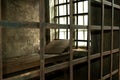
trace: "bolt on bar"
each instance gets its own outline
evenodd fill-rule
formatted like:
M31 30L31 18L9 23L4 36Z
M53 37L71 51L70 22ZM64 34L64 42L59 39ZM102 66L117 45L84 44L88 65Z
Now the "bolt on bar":
M91 80L90 77L91 79L90 75L91 77L91 63L90 59L91 61L90 57L91 53L90 46L90 42L91 30L91 0L88 0L88 27L87 40L88 53L88 80Z
M101 21L102 19L101 23L102 21L101 30L101 65L100 68L101 66L100 71L100 76L101 80L103 79L103 49L104 37L104 16L105 18L104 13L104 0L102 0L102 9L101 7L102 11L102 17Z
M111 24L112 22L111 29L111 53L110 51L111 55L110 54L111 58L111 62L110 73L110 80L112 80L112 75L113 63L113 56L112 52L113 48L113 32L114 20L114 0L112 0L112 16L111 14L112 19Z
M45 51L45 25L44 27L45 17L45 5L44 1L46 0L39 0L39 19L41 23L44 23L42 24L40 24L40 80L45 80L45 59L44 55Z
M69 43L70 47L70 80L73 80L73 48L72 50L73 46L73 29L74 31L73 26L73 10L74 12L73 7L73 0L70 0L70 45Z

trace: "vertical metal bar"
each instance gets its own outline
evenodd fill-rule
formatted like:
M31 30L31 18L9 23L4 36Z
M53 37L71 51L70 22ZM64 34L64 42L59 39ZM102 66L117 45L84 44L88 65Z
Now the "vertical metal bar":
M104 37L104 16L105 18L104 14L105 16L104 11L105 11L104 7L105 9L104 4L104 0L102 0L102 9L101 7L102 11L101 9L102 13L102 17L101 21L102 19L101 23L102 21L101 28L101 61L100 72L100 76L101 80L103 80L103 49Z
M78 48L78 29L76 29L76 48ZM77 9L76 7L77 12L76 13L78 14L78 2L76 4ZM75 15L77 16L77 23L76 23L78 26L78 15ZM77 0L77 1L78 1L78 0Z
M3 72L2 69L3 71L2 67L2 63L3 65L2 60L2 28L0 26L0 80L2 80L3 76Z
M59 6L60 8L59 1L59 0L58 1L58 16L60 16L59 13L60 11ZM59 40L60 30L60 29L58 29L58 38ZM60 24L60 17L58 17L58 24Z
M56 1L56 0L54 0L54 17L55 15L56 17L56 13L57 11L55 7ZM57 34L56 29L54 29L55 33L55 39L57 39L56 37L57 35L56 36L56 32ZM54 23L56 23L57 22L55 17L54 18Z
M110 74L110 80L112 80L112 75L113 63L113 56L112 52L113 48L113 32L114 20L114 0L112 0L112 13L111 11L112 15L111 14L112 19L111 24L112 22L111 29L111 52L110 50L111 56L111 61Z
M73 80L73 49L72 51L73 43L73 10L74 12L73 7L73 0L70 0L70 80Z
M66 15L68 15L68 3L67 5L66 3L66 10ZM68 29L66 29L66 39L68 39ZM68 16L66 16L66 23L68 26ZM66 2L67 3L67 1L67 0L66 1Z
M91 76L90 78L91 74L91 63L90 59L91 51L90 46L90 42L91 30L91 0L88 0L88 30L87 37L88 41L87 39L88 51L88 80L91 80Z
M83 15L83 27L85 24L85 22L84 19L85 21L84 16L86 15ZM85 39L85 30L83 30L83 39ZM83 3L83 14L84 12L84 1Z
M2 69L3 71L2 66L2 28L0 26L0 80L2 80L3 76L3 74ZM1 20L1 0L0 1L0 22Z
M120 22L119 24L119 80L120 80ZM118 18L120 18L120 12L119 10L119 14Z
M39 17L41 24L42 22L43 24L42 24L40 25L40 80L45 80L45 59L44 55L45 51L45 26L43 25L44 23L45 21L45 2L44 1L46 0L39 0Z

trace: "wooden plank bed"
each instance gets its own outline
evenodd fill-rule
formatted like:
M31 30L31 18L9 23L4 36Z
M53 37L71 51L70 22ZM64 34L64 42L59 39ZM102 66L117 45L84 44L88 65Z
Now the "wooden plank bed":
M3 65L3 69L4 75L10 74L13 73L14 75L14 73L22 71L31 69L37 67L39 68L40 64L40 55L38 53L34 53L29 55L17 57L16 58L12 58L4 60ZM48 44L48 46L49 47L45 48L49 50L46 50L45 59L45 63L47 67L49 64L53 64L52 65L57 63L58 62L63 62L67 60L69 60L69 55L68 48L69 42L67 41L68 43L66 44L68 45L64 44L67 42L65 40L62 40L58 41L57 39L57 42L53 41L52 43ZM76 49L74 49L74 58L81 57L87 56L86 55L85 53L87 53L86 50ZM57 47L55 46L59 44L63 45L61 46L59 46L55 49L54 47ZM53 54L52 52L53 49ZM59 53L56 52L58 51ZM62 43L60 42L62 41ZM52 47L50 47L51 45ZM66 46L63 46L64 45Z

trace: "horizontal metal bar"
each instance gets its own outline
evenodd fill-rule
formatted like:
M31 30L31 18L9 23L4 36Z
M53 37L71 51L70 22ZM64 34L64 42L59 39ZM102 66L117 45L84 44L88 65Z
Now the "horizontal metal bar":
M3 27L8 27L12 28L10 27L15 28L21 27L28 28L39 28L39 23L37 22L17 22L5 21L0 21L0 26Z
M78 41L83 42L87 42L87 40L75 40L73 41L77 41L80 42Z
M112 7L112 3L106 0L104 2L105 5ZM113 7L117 9L120 9L120 5L118 5L114 3ZM99 3L102 3L101 0L93 0Z
M114 70L111 74L114 75L118 73L119 69L115 69L117 70ZM103 79L104 80L105 80L110 77L110 74L109 74L108 74L104 76ZM102 79L97 79L100 80Z
M65 2L63 3L55 4L55 6L66 5L66 4L70 4L70 2ZM73 3L81 2L86 1L88 0L75 0L77 1L73 1Z
M32 22L16 22L4 21L0 21L0 26L4 27L13 28L39 28L39 25L42 25L48 29L70 29L70 25L60 24L46 23ZM73 25L73 29L87 29L88 26L78 25ZM101 30L100 26L92 25L91 28L91 30ZM109 26L104 26L104 30L111 30L111 27ZM114 25L113 30L119 30L119 26L115 26Z
M40 70L33 70L35 71L26 72L28 73L21 74L11 77L4 79L2 80L13 80L22 79L20 80L24 79L26 80L39 76L40 74Z
M15 79L24 78L28 76L29 76L29 78L40 76L39 75L40 70L35 70L30 72L29 72L19 75L14 76L9 78L3 79L6 80L11 80ZM45 73L48 73L53 71L58 70L69 67L69 61L68 61L58 64L48 67L45 68ZM76 59L73 60L73 65L80 64L86 62L87 62L87 57L88 56ZM91 61L92 60L98 58L100 58L100 53L96 53L96 54L90 56ZM103 51L103 56L105 56L110 55L110 51L105 51L104 53ZM118 50L120 49L116 49L112 50L112 52L113 54L120 51Z
M91 26L92 30L101 30L101 28L102 27L93 25ZM106 30L111 30L111 26L104 26L103 29ZM119 30L119 26L115 26L114 25L113 30Z
M73 16L84 16L89 14L87 13L75 13L77 14L73 14ZM60 16L55 16L54 18L67 17L69 16L70 18L70 15L58 15Z

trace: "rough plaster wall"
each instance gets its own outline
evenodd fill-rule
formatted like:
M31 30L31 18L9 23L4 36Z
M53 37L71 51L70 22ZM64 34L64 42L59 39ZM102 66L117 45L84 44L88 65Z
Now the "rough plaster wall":
M31 54L37 52L38 52L39 44L39 30L37 29L32 29L28 28L26 29L20 28L16 29L12 28L7 28L3 29L3 54L4 58L17 57L26 55ZM4 5L3 20L16 21L26 21L31 22L31 21L35 22L39 21L39 17L38 14L39 16L38 7L38 3L37 1L39 0L3 0Z

